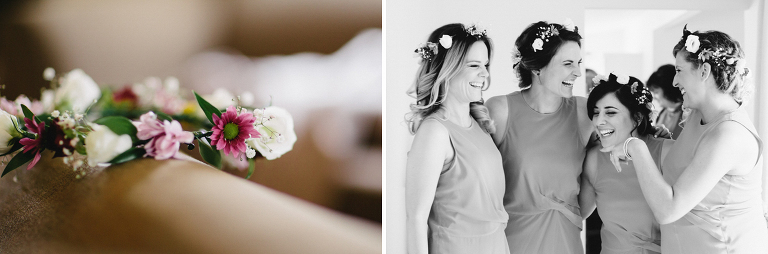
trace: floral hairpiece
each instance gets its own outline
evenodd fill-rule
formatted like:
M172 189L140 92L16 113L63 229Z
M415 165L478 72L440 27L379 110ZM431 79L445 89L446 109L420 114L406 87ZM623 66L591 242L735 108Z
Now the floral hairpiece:
M531 45L535 53L538 50L543 50L543 46L545 42L549 42L549 38L555 36L559 36L559 31L554 25L550 24L548 25L537 27L538 31L536 34L536 38Z
M487 36L486 29L483 28L476 24L473 24L465 29L466 32L470 35L479 38Z
M438 53L438 51L437 44L431 42L427 42L426 44L423 43L419 45L419 47L414 51L416 57L420 57L425 60L430 61L434 59L434 58Z
M439 43L443 48L447 49L450 49L452 46L452 36L445 34L439 39Z
M518 49L516 48L518 47L514 47L512 53L513 69L514 67L515 69L522 59L522 55Z
M635 98L640 105L644 105L652 101L649 97L650 93L650 92L646 86L640 86L638 82L634 82L631 86L630 88L631 92L635 97Z
M2 176L29 162L27 169L31 169L40 159L45 149L53 151L53 157L64 157L64 163L73 167L77 172L85 163L92 167L123 163L137 158L150 157L159 160L178 158L179 146L185 143L190 150L195 147L193 141L197 139L203 161L221 169L222 159L220 150L238 160L248 160L248 179L253 173L257 156L274 159L291 150L296 139L291 116L285 110L272 106L252 110L244 107L231 105L223 112L195 92L196 105L191 101L182 101L178 91L178 80L174 78L166 79L166 86L162 89L159 79L149 79L147 84L135 85L113 93L106 89L106 95L102 96L101 90L90 77L78 69L55 80L53 70L46 69L44 76L56 88L43 91L42 101L30 101L23 95L12 102L2 97L0 107L0 156L5 166ZM192 132L184 131L179 121L211 129ZM137 116L140 121L132 121L125 116ZM86 172L82 169L76 176L79 180ZM88 119L97 115L102 117L92 121ZM144 102L154 106L141 108ZM90 110L93 106L101 111Z
M723 65L733 65L736 71L739 75L746 76L749 74L749 70L746 66L746 61L742 58L731 56L730 52L723 48L705 48L701 49L701 44L697 35L688 30L686 25L683 32L685 40L685 49L692 54L698 54L697 57L700 61L713 63L719 67L723 68Z
M538 31L536 34L536 38L531 45L535 53L539 50L543 50L543 47L546 42L549 42L549 38L559 35L559 31L557 27L553 24L537 27ZM564 23L560 25L563 26L563 29L572 32L577 32L578 28L569 17L565 19Z

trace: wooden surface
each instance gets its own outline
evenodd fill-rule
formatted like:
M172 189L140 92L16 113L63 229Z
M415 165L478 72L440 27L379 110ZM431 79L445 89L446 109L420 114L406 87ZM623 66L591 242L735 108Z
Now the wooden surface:
M143 159L102 169L88 168L84 179L75 179L76 174L59 159L49 159L53 154L45 153L42 161L31 170L20 168L0 179L0 253L227 253L380 253L382 245L380 226L351 218L225 173L191 159L158 161L151 159Z

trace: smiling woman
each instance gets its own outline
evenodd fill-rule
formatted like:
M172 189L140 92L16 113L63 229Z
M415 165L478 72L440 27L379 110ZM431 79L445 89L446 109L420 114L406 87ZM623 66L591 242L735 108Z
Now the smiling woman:
M588 141L593 129L586 114L585 97L573 97L573 81L581 75L581 38L576 27L568 21L564 24L547 23L542 21L530 25L516 40L515 69L520 79L519 86L525 90L495 97L488 100L491 117L495 122L497 131L492 136L502 156L506 180L504 203L509 219L506 234L510 248L516 253L582 253L582 246L579 234L581 230L582 218L578 207L579 177Z
M623 142L630 137L638 137L648 143L654 161L659 165L664 154L672 143L672 140L653 137L657 128L650 124L652 94L636 77L611 75L607 77L600 75L595 77L594 81L597 85L590 94L587 103L587 108L594 127L598 132L602 147L593 147L588 150L584 164L579 199L581 214L586 218L598 207L603 224L600 233L603 253L660 253L660 232L659 225L644 198L633 165L626 163L620 163L617 156L623 152ZM611 152L604 148L615 148ZM628 159L622 156L621 160Z
M509 250L504 235L507 219L502 203L504 188L501 158L488 134L493 132L493 126L482 103L481 91L489 85L489 61L492 50L491 43L484 30L474 26L466 27L460 24L449 24L435 30L429 37L428 42L417 49L416 53L422 58L416 80L411 92L416 95L416 103L411 105L412 111L409 120L415 135L406 166L406 193L407 241L408 253L483 253L508 254Z

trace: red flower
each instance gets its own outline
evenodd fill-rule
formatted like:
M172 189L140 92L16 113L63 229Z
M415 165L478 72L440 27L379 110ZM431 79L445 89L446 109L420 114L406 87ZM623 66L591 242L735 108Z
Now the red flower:
M230 106L225 112L221 114L221 118L215 114L212 115L214 126L212 129L213 133L211 136L211 143L216 146L217 150L224 150L224 153L228 155L232 153L234 157L238 157L241 153L246 151L245 139L250 138L256 138L260 137L260 133L254 128L255 119L252 114L247 113L239 114L238 113L234 106Z
M32 152L36 154L32 161L31 161L27 167L28 170L32 168L41 158L41 153L44 148L42 134L45 128L45 124L39 124L33 120L28 118L24 118L25 124L29 132L37 134L37 139L24 138L19 141L24 146L23 153L26 153L31 150Z

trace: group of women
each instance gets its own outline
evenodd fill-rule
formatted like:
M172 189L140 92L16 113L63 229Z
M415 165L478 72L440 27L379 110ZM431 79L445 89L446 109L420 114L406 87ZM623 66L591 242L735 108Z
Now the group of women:
M573 96L574 81L581 76L581 37L574 25L541 22L529 25L515 41L514 70L519 79L520 91L483 100L482 93L490 84L490 64L493 46L486 32L478 27L450 24L437 28L416 51L422 60L411 93L417 99L406 118L415 137L408 155L406 174L407 246L409 253L583 253L580 235L582 220L597 208L604 223L601 233L603 253L768 253L768 226L764 217L762 197L762 170L756 166L760 158L762 143L742 105L748 71L744 66L744 54L738 42L719 31L691 32L684 28L683 36L673 49L675 74L673 82L683 96L683 107L688 110L682 131L675 134L676 140L657 137L670 135L669 131L651 120L653 92L637 78L615 73L594 77L596 86L586 98Z

